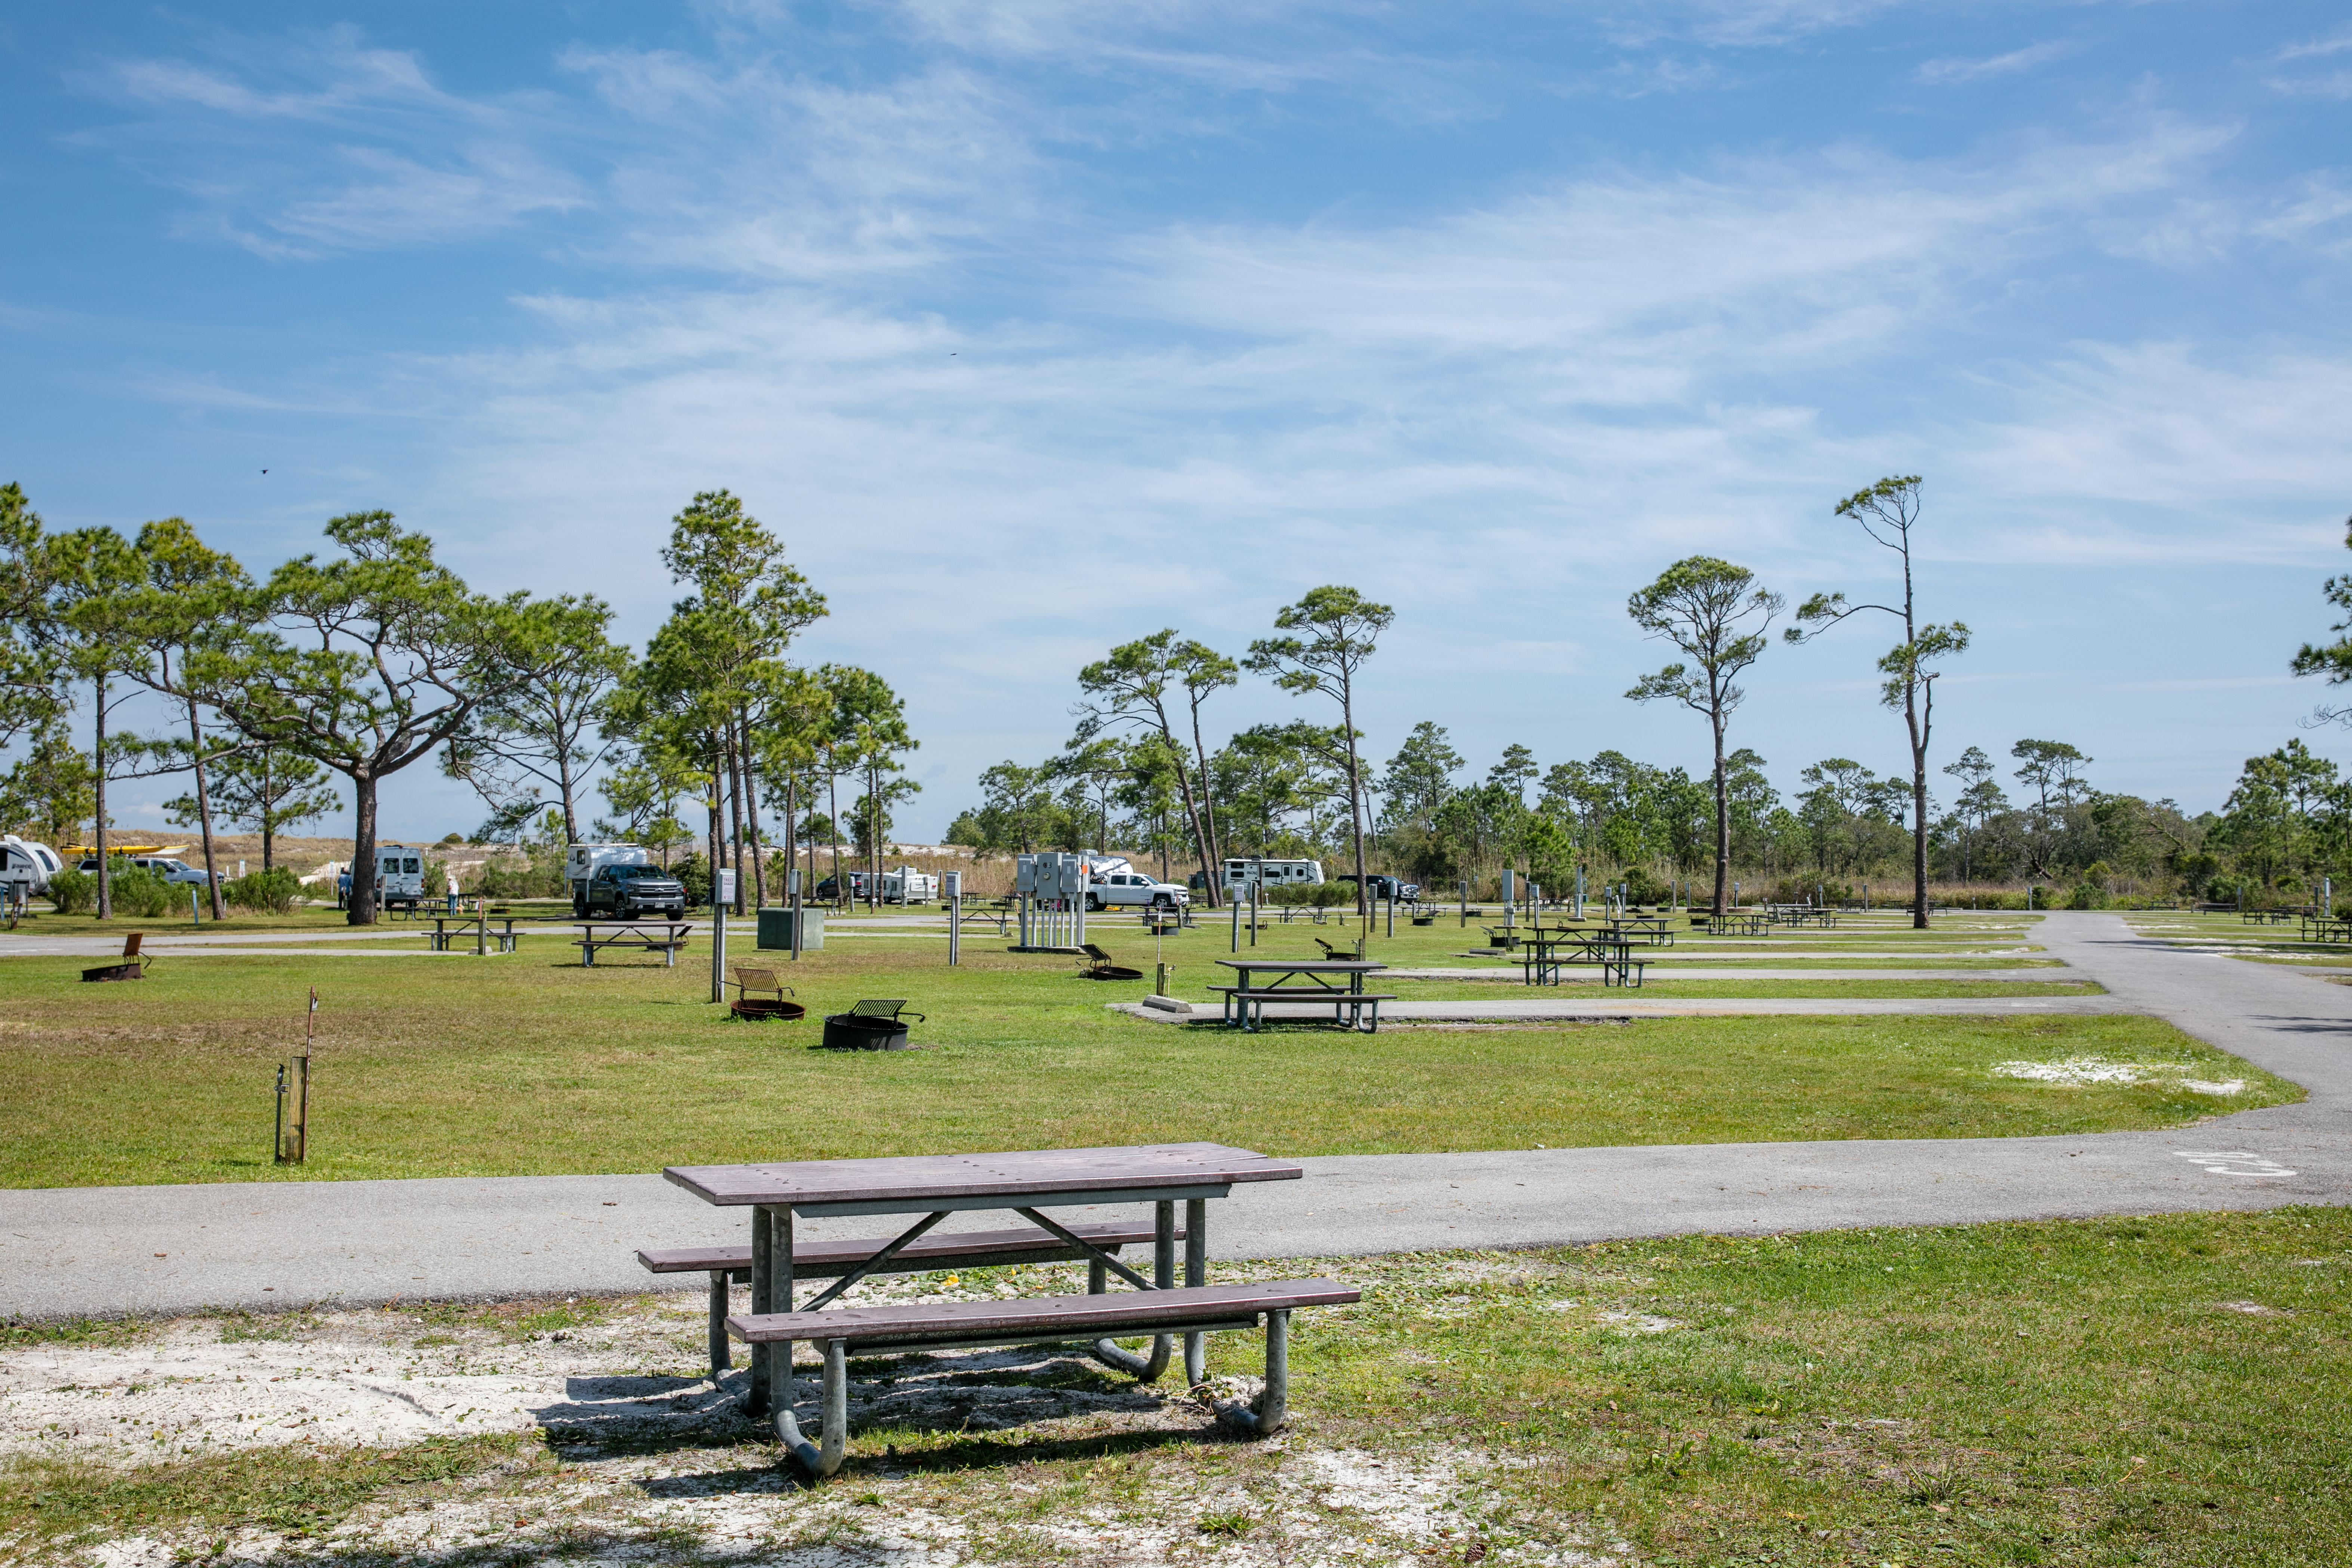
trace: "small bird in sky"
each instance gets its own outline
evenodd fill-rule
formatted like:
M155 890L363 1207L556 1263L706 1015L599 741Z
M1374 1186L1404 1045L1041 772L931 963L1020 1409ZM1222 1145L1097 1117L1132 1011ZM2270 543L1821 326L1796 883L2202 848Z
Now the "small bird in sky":
M266 468L260 470L262 475L266 476L269 470Z

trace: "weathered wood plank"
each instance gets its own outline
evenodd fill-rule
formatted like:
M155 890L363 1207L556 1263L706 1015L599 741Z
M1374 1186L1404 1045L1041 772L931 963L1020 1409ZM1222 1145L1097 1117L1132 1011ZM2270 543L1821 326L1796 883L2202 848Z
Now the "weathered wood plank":
M1048 1233L1029 1226L1007 1229L943 1233L924 1237L900 1251L894 1262L904 1263L929 1258L983 1258L1010 1254L1014 1261L1045 1261L1080 1255ZM751 1247L746 1245L639 1250L636 1255L642 1266L654 1273L704 1272L720 1268L741 1269L751 1267ZM793 1256L796 1272L856 1265L887 1246L887 1238L855 1238L822 1241L796 1238ZM1152 1243L1156 1227L1149 1224L1098 1223L1073 1225L1069 1228L1096 1246L1110 1247Z
M667 1168L664 1177L717 1205L912 1201L931 1198L947 1200L1158 1188L1225 1186L1234 1183L1298 1179L1304 1172L1250 1151L1204 1143Z
M1348 1304L1360 1300L1360 1291L1326 1278L1244 1284L1000 1300L833 1309L825 1311L730 1316L728 1331L744 1342L849 1341L1016 1331L1073 1336L1122 1329L1142 1331L1160 1323L1180 1323L1307 1307Z

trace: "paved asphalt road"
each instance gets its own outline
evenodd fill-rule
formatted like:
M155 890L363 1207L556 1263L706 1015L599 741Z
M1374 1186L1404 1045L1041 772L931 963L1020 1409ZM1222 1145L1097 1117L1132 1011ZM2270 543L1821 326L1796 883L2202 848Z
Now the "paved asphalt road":
M2189 1032L2307 1087L2306 1102L2228 1116L2184 1131L2053 1138L1641 1147L1307 1159L1306 1181L1246 1188L1212 1210L1220 1256L1307 1257L1451 1247L1499 1247L1699 1231L1738 1233L2352 1202L2352 990L2284 966L2252 964L2136 939L2114 915L2053 914L2038 934L2053 952L2108 988L2116 1003L2168 1017ZM709 1209L653 1174L75 1189L0 1192L0 1317L165 1312L194 1308L628 1290L648 1283L629 1255L634 1247L740 1239L741 1216ZM873 1222L831 1221L834 1233L873 1229Z

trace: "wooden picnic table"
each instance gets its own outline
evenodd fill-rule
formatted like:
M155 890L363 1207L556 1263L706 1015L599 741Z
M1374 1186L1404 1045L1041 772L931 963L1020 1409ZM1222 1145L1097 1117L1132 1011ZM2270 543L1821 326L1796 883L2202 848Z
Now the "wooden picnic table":
M1836 913L1826 907L1799 904L1769 905L1767 911L1772 922L1797 928L1809 924L1815 924L1825 930L1833 929L1836 923Z
M1639 988L1644 962L1633 959L1631 940L1612 929L1567 926L1553 928L1522 928L1520 939L1525 981L1528 985L1562 984L1564 967L1573 963L1599 963L1605 985L1622 984Z
M2300 916L2299 940L2326 942L2352 942L2352 917L2305 912Z
M1674 945L1675 933L1669 916L1619 916L1601 922L1605 929L1626 933L1640 933L1651 946L1670 947Z
M662 952L666 967L674 967L677 953L684 948L694 925L685 921L581 921L573 922L583 934L572 943L583 951L583 967L593 967L596 952L614 946Z
M1369 994L1363 989L1364 976L1388 968L1383 963L1360 960L1276 958L1249 958L1215 961L1236 972L1239 985L1209 987L1224 994L1223 1024L1253 1031L1265 1021L1265 1007L1269 1003L1331 1006L1332 1022L1367 1032L1377 1032L1379 1003L1396 999L1390 994Z
M1726 913L1697 915L1693 917L1695 924L1703 922L1709 934L1719 935L1732 934L1762 935L1772 922L1769 916L1762 912L1736 910Z
M511 915L494 917L479 911L474 914L459 916L444 915L430 917L435 929L429 940L432 951L449 951L451 935L470 927L478 930L478 952L494 940L498 944L496 951L504 953L516 952L515 917ZM502 930L492 931L488 924L494 918L502 921Z
M751 1206L751 1307L753 1313L817 1312L952 1213L1007 1209L1088 1258L1093 1293L1101 1293L1113 1271L1142 1291L1175 1286L1176 1205L1184 1204L1185 1285L1204 1285L1208 1199L1225 1197L1237 1184L1300 1179L1302 1169L1244 1149L1202 1143L667 1168L665 1178L716 1206ZM799 1217L919 1214L924 1218L805 1303L794 1304L794 1222ZM1043 1212L1053 1208L1150 1202L1155 1215L1154 1276L1150 1281ZM789 1386L791 1343L786 1342L753 1347L749 1408L757 1415ZM1206 1379L1201 1333L1185 1334L1185 1372L1192 1387ZM1151 1363L1105 1340L1095 1346L1097 1356L1129 1372ZM1169 1335L1157 1336L1150 1360L1164 1367L1170 1350Z

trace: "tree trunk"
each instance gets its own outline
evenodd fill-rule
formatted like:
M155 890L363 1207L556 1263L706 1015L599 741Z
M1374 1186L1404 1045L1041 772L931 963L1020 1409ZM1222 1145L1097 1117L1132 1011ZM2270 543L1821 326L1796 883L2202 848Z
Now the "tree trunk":
M276 819L277 796L274 792L274 748L264 747L261 752L263 773L260 799L262 805L260 823L263 867L265 873L272 868Z
M107 680L102 673L94 681L94 826L93 841L98 865L96 919L111 919L111 892L108 849L106 783L109 773L106 750Z
M849 902L842 871L837 794L838 774L828 773L828 799L830 821L831 856L834 880L835 885L835 902L845 904Z
M739 918L746 912L746 900L749 889L743 865L745 844L743 784L745 774L744 759L733 735L728 732L723 741L727 773L731 799L730 817L733 837L732 861L737 879L730 911Z
M1213 860L1221 862L1227 847L1218 834L1209 763L1202 738L1197 702L1190 709L1195 755L1200 771L1203 818L1207 833L1209 857Z
M202 734L196 704L192 700L187 706L192 744L192 767L194 779L203 857L213 918L217 921L225 917L225 902L215 862L212 819L203 754Z
M353 786L355 830L352 871L352 889L346 924L369 925L375 923L377 898L377 798L375 779L362 771L348 774Z
M567 745L559 743L557 750L557 763L562 807L567 847L580 841L575 804L575 782L571 763L571 748Z
M1714 903L1717 915L1727 914L1729 833L1723 716L1719 707L1711 713L1714 748L1714 790L1716 818L1716 866Z
M1913 864L1915 886L1912 925L1915 930L1929 929L1927 841L1927 732L1918 710L1916 693L1920 683L1915 680L1906 687L1906 710L1914 762L1914 841Z
M1341 694L1343 721L1347 747L1351 834L1353 844L1358 912L1360 919L1369 921L1370 904L1361 808L1360 768L1352 721L1351 688L1343 684Z
M1163 737L1169 741L1176 763L1178 782L1202 868L1206 900L1210 908L1219 907L1222 888L1214 845L1203 825L1202 815L1192 790L1191 763L1174 744L1172 735L1163 727Z

